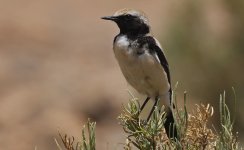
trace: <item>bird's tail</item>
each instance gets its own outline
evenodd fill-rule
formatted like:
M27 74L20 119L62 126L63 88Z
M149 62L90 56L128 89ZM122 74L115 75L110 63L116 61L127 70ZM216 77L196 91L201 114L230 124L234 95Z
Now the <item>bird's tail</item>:
M176 127L172 111L170 107L168 107L168 109L167 107L165 111L166 115L164 125L166 133L168 137L169 138L174 140L178 139L178 136Z
M178 139L177 129L176 128L175 121L174 119L172 110L170 106L171 104L170 105L171 101L171 97L170 94L168 94L160 96L160 99L158 103L159 103L159 107L165 106L165 113L166 113L164 125L166 133L168 137L169 138L174 140Z

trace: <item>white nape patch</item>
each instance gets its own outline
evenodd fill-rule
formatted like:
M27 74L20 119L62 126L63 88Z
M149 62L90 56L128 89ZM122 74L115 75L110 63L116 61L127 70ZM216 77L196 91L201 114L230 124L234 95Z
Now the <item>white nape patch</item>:
M131 16L136 16L140 18L145 24L149 25L149 23L148 19L144 13L143 12L135 11L137 10L133 10L126 13L133 15Z

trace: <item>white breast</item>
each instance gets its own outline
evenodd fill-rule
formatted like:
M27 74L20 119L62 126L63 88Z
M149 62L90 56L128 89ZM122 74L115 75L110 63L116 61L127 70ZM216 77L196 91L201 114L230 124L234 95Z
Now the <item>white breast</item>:
M136 55L136 51L139 50L135 48L131 48L129 39L125 36L120 36L116 38L114 45L114 51L116 59L117 59L120 66L122 72L129 84L135 88L139 93L144 94L148 96L153 97L167 94L169 90L170 86L168 82L167 76L157 57L150 54L148 50L146 50L146 48L144 53L140 55Z
M130 44L128 39L127 36L123 35L125 36L120 36L116 38L115 45L114 44L115 47L114 48L123 50L127 50L129 45Z

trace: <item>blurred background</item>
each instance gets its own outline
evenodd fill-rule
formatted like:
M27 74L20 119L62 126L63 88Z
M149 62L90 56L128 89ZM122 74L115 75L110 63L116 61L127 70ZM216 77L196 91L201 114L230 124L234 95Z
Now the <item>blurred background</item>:
M128 86L113 55L112 46L113 37L120 31L114 23L101 20L101 16L111 15L117 10L123 8L132 8L142 10L148 15L154 36L158 38L165 50L171 69L173 86L178 80L179 84L177 91L179 102L182 106L183 91L188 91L188 99L187 103L190 111L192 106L197 103L209 103L215 107L214 124L218 123L218 112L219 94L226 90L227 102L232 112L234 112L234 97L231 87L235 88L237 96L237 109L235 131L239 132L240 142L244 143L244 114L241 110L243 105L244 91L244 73L243 68L244 58L244 0L231 1L227 0L206 0L202 1L190 0L181 1L175 0L93 0L89 1L83 0L21 0L0 0L0 149L8 150L17 149L57 149L54 138L58 139L58 131L72 135L78 139L81 134L82 125L86 123L88 116L97 122L97 146L98 150L117 149L122 149L125 137L116 117L120 114L122 103L127 103L130 97L127 91Z

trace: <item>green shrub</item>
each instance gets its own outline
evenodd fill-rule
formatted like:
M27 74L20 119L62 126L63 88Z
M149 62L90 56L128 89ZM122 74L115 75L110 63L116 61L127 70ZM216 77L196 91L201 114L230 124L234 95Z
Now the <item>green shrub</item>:
M195 108L192 112L188 112L186 105L186 93L184 93L184 108L182 109L177 107L176 95L174 95L175 108L174 111L174 116L176 120L176 125L179 135L180 139L175 141L168 139L163 126L165 115L163 106L162 108L156 107L151 118L148 122L140 118L140 104L136 98L132 98L129 102L126 107L124 105L122 112L118 117L120 124L123 128L125 133L127 134L127 138L123 148L126 150L138 149L141 150L166 150L173 149L196 150L200 149L203 150L205 149L210 150L234 150L241 149L238 142L236 133L233 133L233 128L234 120L231 121L230 112L225 102L225 92L220 95L220 104L219 102L220 110L220 124L221 126L220 131L215 130L213 126L209 126L209 119L213 116L214 112L213 107L208 104L207 105L201 104L196 104ZM76 140L72 137L68 137L65 133L65 135L60 135L65 149L70 150L95 150L95 127L96 123L88 120L87 127L87 137L85 134L85 127L83 127L82 132L82 141L78 142L73 142ZM59 149L62 149L58 142Z

